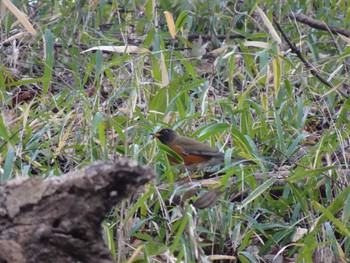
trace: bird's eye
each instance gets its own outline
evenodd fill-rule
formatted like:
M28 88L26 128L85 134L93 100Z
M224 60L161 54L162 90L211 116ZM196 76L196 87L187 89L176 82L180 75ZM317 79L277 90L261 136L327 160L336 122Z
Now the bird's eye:
M164 130L164 134L168 134L168 130Z

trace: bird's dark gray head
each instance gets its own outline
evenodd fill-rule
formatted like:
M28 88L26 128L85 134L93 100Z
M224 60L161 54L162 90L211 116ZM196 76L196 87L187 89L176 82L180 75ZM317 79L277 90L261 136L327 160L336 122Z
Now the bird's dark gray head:
M173 141L178 135L175 131L167 128L166 128L152 134L154 136L152 137L157 137L163 144L167 145Z

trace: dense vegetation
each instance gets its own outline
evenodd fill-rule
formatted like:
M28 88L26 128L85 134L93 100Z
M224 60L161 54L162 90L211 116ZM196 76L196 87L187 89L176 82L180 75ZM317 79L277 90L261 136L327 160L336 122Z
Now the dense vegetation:
M343 1L223 1L22 1L18 0L13 3L27 16L38 34L31 36L9 9L1 17L0 86L1 90L0 145L1 183L18 176L57 176L99 160L114 160L121 157L127 157L154 168L158 174L157 182L147 185L144 192L126 201L107 216L104 226L106 241L118 262L203 262L210 260L241 262L256 262L260 260L285 259L302 262L347 262L350 257L349 124L349 35L339 36L335 31L318 29L310 23L297 21L291 13L304 14L336 29L348 28L350 23L349 2ZM167 127L224 151L227 159L219 175L202 178L202 173L184 173L171 166L165 157L169 150L149 135L163 127ZM244 157L255 161L255 165L242 165L230 162L231 155ZM301 54L288 45L278 26Z

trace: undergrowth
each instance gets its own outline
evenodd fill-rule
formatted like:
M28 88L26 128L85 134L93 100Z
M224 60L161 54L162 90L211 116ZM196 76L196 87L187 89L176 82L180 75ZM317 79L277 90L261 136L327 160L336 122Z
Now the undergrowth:
M255 262L280 258L301 262L347 262L350 256L349 231L350 202L349 183L349 99L339 91L348 80L348 49L345 40L334 34L312 28L287 17L290 12L309 14L331 26L345 28L349 23L347 1L319 1L313 2L269 1L265 4L255 1L178 1L42 1L14 1L17 7L27 14L37 30L38 35L20 34L26 32L9 11L1 19L0 85L1 89L0 146L1 182L20 176L56 176L83 167L97 160L115 160L125 156L157 170L158 179L146 186L144 192L125 201L107 216L103 226L107 243L114 258L119 262L205 262L210 260L240 262ZM149 134L165 127L173 129L184 135L207 143L226 152L226 162L218 175L203 179L200 174L184 173L170 165L166 157L168 151ZM313 75L283 41L279 45L259 11L259 6L270 22L274 11L285 33L320 74L335 86L333 90ZM255 161L254 165L231 164L231 155L244 157ZM172 13L177 36L172 38L164 11ZM118 46L122 49L95 50L99 46ZM200 202L207 199L211 201L203 208ZM131 53L127 46L139 47ZM7 42L10 36L17 40Z

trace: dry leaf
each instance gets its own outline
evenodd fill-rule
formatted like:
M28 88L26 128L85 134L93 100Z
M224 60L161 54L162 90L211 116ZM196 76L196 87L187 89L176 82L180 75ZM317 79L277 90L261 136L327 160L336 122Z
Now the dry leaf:
M98 47L93 47L84 51L80 52L83 53L85 53L90 51L94 51L98 50L111 52L122 53L135 53L140 54L149 52L149 50L148 49L136 46L96 46Z
M343 35L339 34L337 35L344 40L349 46L350 44L350 39L347 37Z
M247 47L254 47L263 48L267 48L271 47L271 44L266 42L258 41L246 41L242 43L244 44L243 45Z
M263 11L263 10L258 7L257 8L257 9L264 23L268 29L273 39L279 44L283 43L282 42L280 38L274 28L272 24L268 18Z
M2 2L19 21L32 35L36 35L37 33L36 31L30 22L26 17L24 13L19 10L10 0L2 0Z
M305 228L297 227L296 231L292 239L292 242L296 242L302 238L306 233L307 235L308 230Z
M167 70L165 62L164 54L162 53L161 52L161 57L159 63L159 67L161 72L162 78L162 87L168 86L169 82L169 79Z
M166 11L164 12L166 19L169 30L169 32L172 38L175 39L176 37L176 30L175 25L172 14L170 12Z

